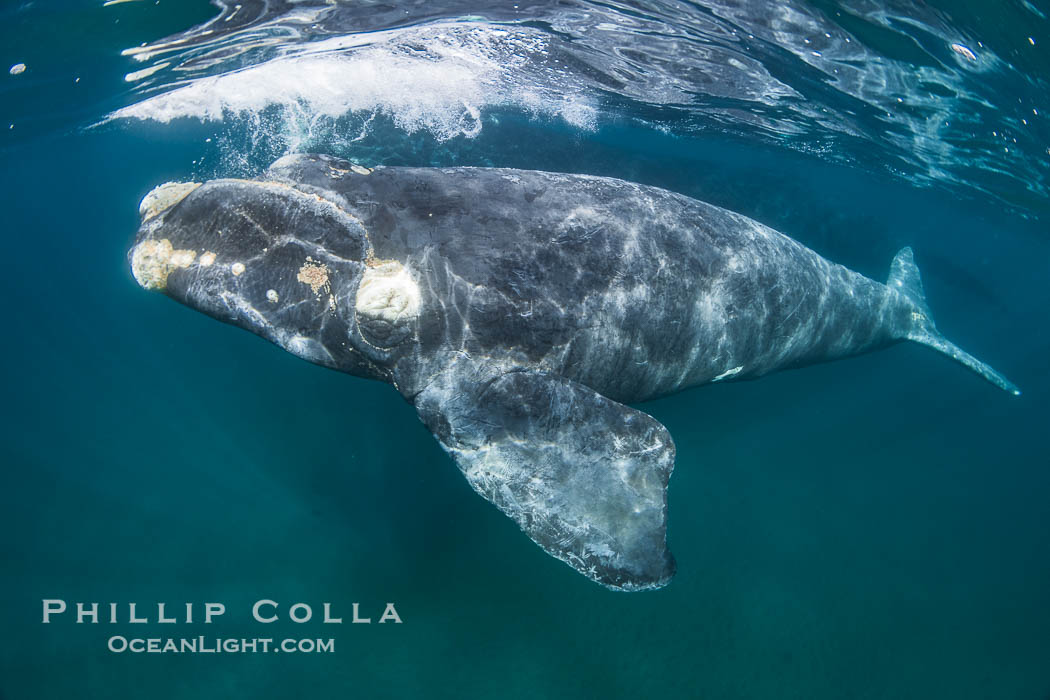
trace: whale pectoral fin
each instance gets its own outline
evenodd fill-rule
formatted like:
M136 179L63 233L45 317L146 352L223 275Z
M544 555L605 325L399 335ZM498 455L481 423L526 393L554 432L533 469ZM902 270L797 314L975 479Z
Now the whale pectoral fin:
M530 371L508 372L482 382L451 369L417 396L415 404L422 419L463 472L474 489L513 519L543 549L598 583L617 590L642 590L666 585L675 572L675 562L666 544L666 486L674 464L675 446L666 428L649 415L611 400L574 381Z

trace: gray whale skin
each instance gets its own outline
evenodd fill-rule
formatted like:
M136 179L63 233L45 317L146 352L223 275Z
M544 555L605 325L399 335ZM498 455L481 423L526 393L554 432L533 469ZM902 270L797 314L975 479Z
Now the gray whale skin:
M945 353L1009 392L1020 393L1004 377L948 342L933 325L910 248L895 256L886 285L856 274L749 218L678 194L611 178L506 169L381 167L373 170L331 157L295 154L276 161L260 179L164 184L146 196L139 210L144 218L129 256L135 280L201 312L259 334L303 359L338 370L391 383L407 399L474 488L510 517L544 550L605 587L629 591L663 587L676 571L666 540L666 487L674 464L675 446L666 429L649 415L627 405L715 381L751 379L779 369L833 360L912 339Z

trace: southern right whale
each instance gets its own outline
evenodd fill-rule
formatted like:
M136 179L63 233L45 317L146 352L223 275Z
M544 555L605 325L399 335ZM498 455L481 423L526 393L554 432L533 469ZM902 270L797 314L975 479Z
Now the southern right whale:
M330 157L298 155L277 160L261 179L162 184L142 200L142 223L129 257L136 281L216 318L246 328L311 362L390 383L406 398L478 492L512 518L545 550L600 584L623 591L664 586L676 568L666 544L666 486L674 464L674 444L666 429L649 415L627 405L710 382L757 378L772 371L846 357L910 340L943 352L1006 391L1020 393L1006 378L944 339L931 318L910 248L894 258L886 285L858 275L746 216L664 190L610 178L507 169L379 167L373 170Z

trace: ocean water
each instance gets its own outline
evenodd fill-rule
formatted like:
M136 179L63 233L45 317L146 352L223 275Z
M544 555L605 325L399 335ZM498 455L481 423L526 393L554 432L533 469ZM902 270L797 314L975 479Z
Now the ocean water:
M1050 698L1050 289L1050 54L1050 6L1033 0L710 2L310 2L36 2L0 7L0 64L26 70L0 73L0 194L4 247L0 517L0 699L273 697L448 698ZM669 540L679 572L666 589L631 595L604 590L548 556L472 489L395 390L305 363L257 338L138 288L126 264L142 196L162 181L257 175L272 159L294 151L332 153L368 165L489 165L601 174L668 188L752 216L838 262L881 281L900 246L913 246L938 326L950 339L1010 377L1025 393L1012 398L928 349L912 345L747 382L698 388L640 406L669 428L678 448L669 494ZM107 650L111 636L333 638L331 654L140 654ZM42 600L137 605L155 621L156 603L196 604L194 623L156 624L76 624L71 612L42 625ZM261 626L249 613L260 598L280 603L281 622ZM295 625L286 616L292 603L311 604L316 619ZM228 612L209 626L200 622L205 602L223 602ZM394 602L403 624L377 624L387 602ZM318 622L326 601L344 625ZM354 602L373 624L349 624Z

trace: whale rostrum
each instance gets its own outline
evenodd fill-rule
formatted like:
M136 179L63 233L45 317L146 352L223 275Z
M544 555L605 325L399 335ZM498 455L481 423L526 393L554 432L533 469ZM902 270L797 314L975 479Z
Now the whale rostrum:
M620 591L659 588L672 578L676 565L666 543L667 486L676 449L667 429L649 415L628 405L706 383L752 379L774 371L855 355L911 339L948 355L1008 392L1020 393L1006 378L947 341L933 324L910 248L897 254L885 285L830 262L792 239L739 214L665 190L604 177L490 168L363 167L324 155L293 155L278 160L258 179L166 184L143 200L141 226L129 257L136 281L206 314L255 332L301 358L338 370L391 383L416 408L423 422L463 472L472 487L513 519L542 548L596 582Z

